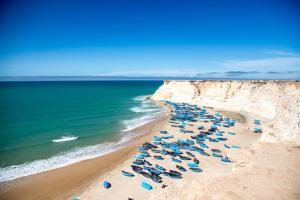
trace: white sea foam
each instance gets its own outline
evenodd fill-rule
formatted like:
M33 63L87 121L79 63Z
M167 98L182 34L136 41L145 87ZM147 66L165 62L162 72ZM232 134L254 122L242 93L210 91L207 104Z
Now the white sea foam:
M140 95L142 96L137 96L133 98L133 100L138 101L145 101L146 99L149 95Z
M138 107L133 107L129 109L133 112L139 113L146 112L151 112L160 110L161 109L155 108L151 107L153 108L147 107L149 108L142 106L136 106Z
M78 162L83 160L90 159L112 152L122 147L122 143L126 142L132 138L132 137L126 137L126 139L123 138L119 141L115 143L104 143L86 147L76 148L72 150L55 155L47 159L32 161L34 162L28 162L20 165L16 165L10 166L4 168L0 168L0 182L12 180L17 178L34 174L65 166Z
M57 143L66 142L78 139L78 137L74 136L63 136L58 139L53 139L52 142Z
M144 125L156 119L164 110L161 108L155 105L145 98L149 96L150 95L145 95L141 96L138 96L134 98L135 101L139 101L141 105L130 108L131 111L136 113L140 113L139 116L129 120L123 120L122 122L125 127L123 130L124 131L130 131L134 129ZM143 114L142 116L140 115Z
M124 120L121 122L125 125L125 129L122 131L129 131L141 126L142 126L154 120L156 116L150 115L145 115L145 116L134 118L130 120Z

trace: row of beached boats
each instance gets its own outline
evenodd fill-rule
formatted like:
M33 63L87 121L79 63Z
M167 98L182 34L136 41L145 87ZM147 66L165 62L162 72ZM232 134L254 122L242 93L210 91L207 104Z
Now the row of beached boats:
M140 175L157 183L163 183L163 177L167 177L177 179L181 179L184 173L189 170L193 172L201 172L203 171L199 166L200 161L196 158L196 154L203 156L211 156L217 158L226 163L230 163L232 161L226 156L222 155L222 151L219 149L209 149L207 142L224 142L228 139L224 136L224 132L219 130L219 127L224 127L226 128L235 126L236 122L228 117L222 117L222 115L218 113L213 115L209 114L206 108L201 108L195 105L191 105L183 103L179 104L168 101L164 102L172 107L172 111L170 121L171 126L179 129L179 133L184 134L191 134L190 139L180 139L176 141L173 135L164 130L160 132L161 136L154 136L152 142L146 142L137 150L139 151L138 155L134 156L135 159L132 163L131 167L132 173L127 171L122 170L122 175L129 177L133 177L136 175ZM158 162L169 158L174 163L177 170L169 170L160 165L151 163L148 158L152 158ZM188 126L193 126L192 122L211 123L211 125L206 131L204 125L200 125L197 127L198 133L187 129ZM154 188L149 184L143 181L141 185L145 189L150 190ZM236 148L239 146L231 146L224 144L224 148ZM232 135L236 135L233 131L228 133Z
M165 101L164 103L172 108L170 120L169 122L172 127L177 128L180 134L190 134L190 139L176 139L172 134L164 130L160 131L160 136L154 136L153 141L143 143L138 149L138 154L133 157L134 159L131 165L131 171L133 172L122 170L121 174L127 177L134 177L137 175L141 176L154 182L162 184L162 188L167 187L163 183L165 178L181 179L186 172L190 171L198 173L204 171L199 167L200 161L196 158L199 156L211 156L225 163L231 163L232 161L219 149L209 147L209 143L223 143L224 149L236 149L240 148L239 146L226 144L227 138L224 134L232 135L236 135L236 133L230 131L226 132L219 130L220 127L229 128L236 125L236 121L227 117L223 117L220 113L210 114L205 107L199 107L195 105L191 105L186 103L176 103L169 101ZM176 170L170 170L158 163L166 160L169 160L173 162ZM153 189L151 184L144 181L140 185L145 189L149 190ZM197 133L188 129L195 122L202 123L197 126ZM259 125L262 123L258 120L254 120L254 124ZM256 128L253 132L262 132L261 128ZM211 123L207 130L204 125L206 123ZM112 186L106 183L104 187L109 187ZM154 163L149 160L155 161Z

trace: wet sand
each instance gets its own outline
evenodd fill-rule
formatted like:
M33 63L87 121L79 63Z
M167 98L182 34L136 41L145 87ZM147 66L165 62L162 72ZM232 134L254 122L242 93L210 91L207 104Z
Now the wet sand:
M138 136L130 141L121 149L99 157L92 159L81 161L77 163L60 168L25 177L17 178L19 179L0 184L0 200L15 200L20 199L24 200L35 199L67 199L75 195L79 195L89 186L91 182L114 168L118 165L134 155L138 147L145 141L150 139L154 133L160 130L166 124L169 117L169 110L163 116L145 125L134 130L136 132L145 132L145 134Z

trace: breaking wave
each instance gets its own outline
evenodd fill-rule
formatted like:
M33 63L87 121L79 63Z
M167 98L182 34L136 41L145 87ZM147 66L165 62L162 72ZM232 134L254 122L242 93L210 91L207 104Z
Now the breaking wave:
M57 143L65 142L72 141L78 139L78 137L74 136L63 136L58 139L53 139L52 142Z
M0 168L0 182L12 180L21 177L27 176L38 173L66 166L83 160L90 159L101 156L114 151L121 148L123 143L127 141L132 138L127 137L126 140L122 139L120 141L113 143L114 142L108 143L104 143L91 146L81 147L76 148L72 150L55 155L47 159L37 160L19 165L8 166L4 168Z

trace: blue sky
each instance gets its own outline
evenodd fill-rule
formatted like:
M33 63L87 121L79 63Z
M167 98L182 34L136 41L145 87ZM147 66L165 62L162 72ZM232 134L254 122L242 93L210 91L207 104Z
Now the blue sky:
M117 76L121 75L132 76L191 76L195 75L209 77L221 76L234 77L238 76L247 77L280 77L296 78L300 77L300 3L294 0L225 1L221 0L193 1L161 1L153 0L149 1L135 0L128 1L106 0L87 0L83 1L77 0L49 0L36 1L9 0L0 2L0 76L49 76L53 75L84 76L94 75Z

